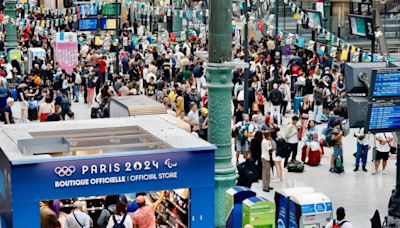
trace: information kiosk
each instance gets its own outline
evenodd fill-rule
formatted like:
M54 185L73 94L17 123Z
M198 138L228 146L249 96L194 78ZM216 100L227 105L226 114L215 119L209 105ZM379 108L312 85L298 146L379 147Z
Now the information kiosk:
M288 188L280 189L276 190L275 194L276 214L276 223L278 228L284 228L289 227L289 204L291 196L295 194L299 194L312 193L316 191L311 187L298 187L296 188Z
M164 191L165 197L155 213L158 225L169 227L186 227L201 228L214 226L214 210L210 210L214 204L214 157L215 147L156 116L142 116L125 118L26 124L1 126L0 131L0 227L14 228L27 227L40 227L41 220L40 213L40 205L58 202L60 224L70 211L75 201L83 202L85 211L89 214L94 222L94 227L98 227L96 222L100 212L104 207L106 197L116 196L119 201L133 201L138 193L144 194L149 203L153 202L161 196L160 192Z

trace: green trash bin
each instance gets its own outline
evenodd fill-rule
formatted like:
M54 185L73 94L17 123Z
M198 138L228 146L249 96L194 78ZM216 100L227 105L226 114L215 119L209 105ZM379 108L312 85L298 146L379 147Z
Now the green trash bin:
M254 228L275 228L275 203L267 200L261 197L252 197L243 201L242 218L242 222L243 226L249 224L254 226Z

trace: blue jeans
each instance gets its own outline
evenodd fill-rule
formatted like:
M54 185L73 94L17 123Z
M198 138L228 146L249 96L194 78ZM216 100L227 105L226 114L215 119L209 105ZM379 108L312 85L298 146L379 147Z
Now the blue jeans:
M75 101L78 102L79 102L79 85L76 85L76 83L73 87L74 97Z
M357 168L359 167L360 159L362 160L362 167L366 167L368 151L368 145L362 145L359 143L357 143L357 147L356 158L355 167Z

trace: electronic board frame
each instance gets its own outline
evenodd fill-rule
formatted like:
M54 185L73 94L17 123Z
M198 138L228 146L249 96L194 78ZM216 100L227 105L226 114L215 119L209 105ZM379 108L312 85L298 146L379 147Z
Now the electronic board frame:
M369 101L384 100L389 99L387 100L400 99L400 93L396 96L389 95L387 96L375 96L373 95L376 87L376 81L378 72L379 73L399 73L400 75L400 68L388 68L384 69L372 69L370 89L369 96ZM400 85L400 80L399 83Z
M381 104L383 105L387 104L385 105L397 104L393 106L399 106L400 108L400 99L396 100L390 101L370 102L368 104L368 110L367 119L365 123L365 128L366 132L373 133L390 132L394 132L399 130L400 128L386 128L374 129L370 129L370 125L372 110L373 105Z

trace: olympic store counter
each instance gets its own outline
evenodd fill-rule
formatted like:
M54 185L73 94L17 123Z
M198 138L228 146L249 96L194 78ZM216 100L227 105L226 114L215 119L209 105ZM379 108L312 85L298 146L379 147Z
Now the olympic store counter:
M0 133L0 227L5 228L40 227L40 204L55 200L60 203L61 212L69 214L71 205L76 201L84 202L86 212L91 216L96 228L95 220L104 204L104 197L114 195L135 197L133 193L145 193L149 202L155 201L162 190L166 195L156 212L157 227L214 227L214 210L210 210L214 205L214 155L216 147L167 122L158 116L144 116L124 118L25 124L1 126Z

